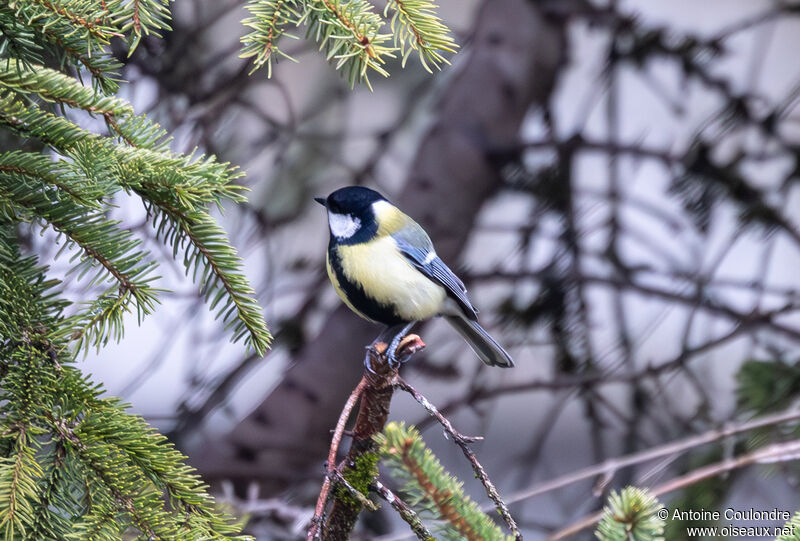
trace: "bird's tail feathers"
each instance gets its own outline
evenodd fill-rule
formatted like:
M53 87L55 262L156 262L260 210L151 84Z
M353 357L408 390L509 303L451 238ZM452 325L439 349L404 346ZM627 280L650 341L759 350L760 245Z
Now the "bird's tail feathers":
M497 366L505 368L513 367L514 363L509 354L475 321L462 316L454 315L445 315L445 319L457 330L483 362L491 366Z

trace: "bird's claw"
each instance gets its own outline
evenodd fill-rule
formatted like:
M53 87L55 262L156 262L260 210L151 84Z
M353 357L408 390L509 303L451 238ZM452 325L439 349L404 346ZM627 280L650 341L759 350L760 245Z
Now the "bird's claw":
M388 344L380 339L376 339L373 343L366 347L367 353L364 360L364 367L370 374L374 375L378 374L373 366L373 361L379 363L378 367L382 366L381 357L392 371L395 371L415 353L425 348L425 345L417 335L402 333L398 335Z
M403 362L398 360L393 356L395 355L389 355L387 352L387 361L389 365L389 367L393 370L397 370L402 363Z
M364 366L367 371L373 375L377 374L376 370L373 368L372 363L373 356L377 358L383 356L391 370L397 370L403 361L397 359L396 355L399 344L402 340L394 340L388 345L382 342L374 343L365 348L368 352L364 359Z
M372 357L371 352L373 351L377 351L373 346L369 346L365 349L367 349L367 353L364 359L364 366L367 371L372 375L376 375L376 371L373 369L371 361Z
M398 367L402 363L396 358L396 354L399 346L406 336L406 334L402 333L395 336L386 351L385 356L390 367L394 369Z

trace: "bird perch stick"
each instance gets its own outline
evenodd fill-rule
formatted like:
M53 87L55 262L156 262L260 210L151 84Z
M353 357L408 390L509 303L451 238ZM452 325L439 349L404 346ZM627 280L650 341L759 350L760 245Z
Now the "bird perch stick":
M356 505L334 496L330 515L325 520L325 513L331 494L331 488L338 479L344 479L347 472L352 469L360 457L375 450L373 436L383 430L389 410L397 370L390 367L385 358L386 344L378 341L367 349L364 375L348 399L339 417L333 436L326 466L326 473L307 535L308 541L322 538L326 541L346 541L349 537L362 506L360 502ZM342 466L337 466L336 458L347 421L355 405L360 401L350 448ZM397 349L396 358L403 362L426 346L417 335L411 334L404 338Z

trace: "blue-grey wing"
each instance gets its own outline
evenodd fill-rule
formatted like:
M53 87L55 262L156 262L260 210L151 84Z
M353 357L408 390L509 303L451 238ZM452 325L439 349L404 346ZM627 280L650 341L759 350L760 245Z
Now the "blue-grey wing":
M477 319L476 310L471 304L466 294L466 289L463 283L437 255L428 236L421 227L414 223L412 227L408 227L396 232L392 235L400 250L410 263L429 278L444 287L448 295L456 301L469 319Z

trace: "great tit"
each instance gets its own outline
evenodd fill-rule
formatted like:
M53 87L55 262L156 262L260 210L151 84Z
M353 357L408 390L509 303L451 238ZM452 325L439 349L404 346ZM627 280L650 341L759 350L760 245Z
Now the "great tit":
M477 322L476 310L467 298L465 285L436 254L431 240L425 230L376 191L362 187L345 187L335 191L326 198L314 198L327 209L330 234L326 263L328 275L338 295L348 307L362 318L387 325L387 331L381 335L393 338L387 352L390 363L395 364L394 353L400 340L416 322L441 315L458 331L484 363L493 366L510 367L514 364L510 356Z

